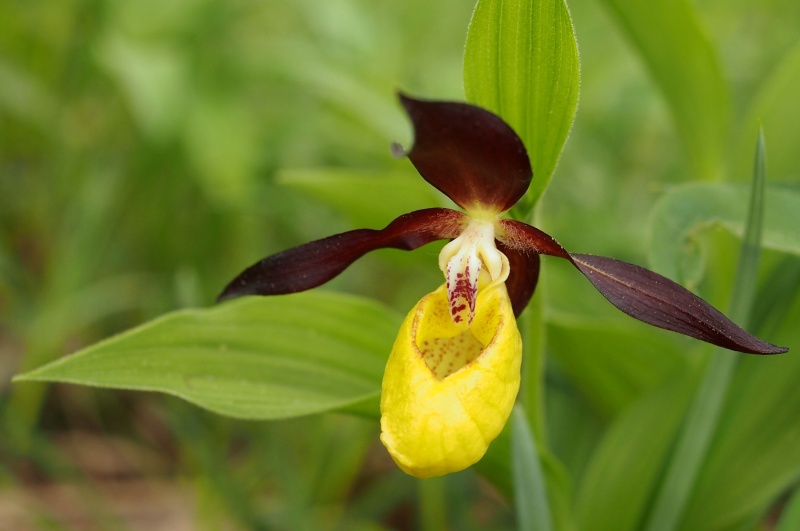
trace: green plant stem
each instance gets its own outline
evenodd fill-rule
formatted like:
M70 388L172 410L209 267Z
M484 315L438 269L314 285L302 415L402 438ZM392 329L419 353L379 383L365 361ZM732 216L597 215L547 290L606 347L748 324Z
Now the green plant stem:
M524 407L536 440L542 445L545 440L544 411L544 357L545 345L543 315L543 296L541 282L525 313L524 313L522 325L523 333L524 355L522 369L522 385L520 402Z
M540 448L545 445L546 438L544 416L544 381L545 347L546 342L544 320L544 291L545 283L541 281L545 273L542 265L536 290L521 320L524 354L522 368L520 402L524 408L535 438ZM528 216L530 223L535 225L537 210L533 210Z
M423 531L439 531L447 528L446 501L446 477L437 477L418 481L419 488L420 528Z

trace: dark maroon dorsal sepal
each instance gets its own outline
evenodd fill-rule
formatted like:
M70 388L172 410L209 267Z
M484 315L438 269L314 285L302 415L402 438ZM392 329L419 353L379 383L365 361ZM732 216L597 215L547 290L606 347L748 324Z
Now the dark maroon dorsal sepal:
M399 93L400 101L410 117L414 130L414 143L407 155L424 179L466 210L490 210L499 213L509 210L524 194L528 188L532 177L532 170L526 150L520 138L503 120L489 111L464 103L419 100Z

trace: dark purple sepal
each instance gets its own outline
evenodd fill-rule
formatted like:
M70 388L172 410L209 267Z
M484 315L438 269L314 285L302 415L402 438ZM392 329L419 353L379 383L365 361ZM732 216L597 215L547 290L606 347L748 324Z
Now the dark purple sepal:
M756 354L778 354L789 350L763 341L745 331L705 301L671 280L639 266L609 258L582 254L571 254L571 261L586 276L605 298L626 314L651 325L673 331L735 351Z
M520 252L537 253L560 257L569 261L588 278L603 296L624 313L651 325L673 331L735 351L757 354L779 354L789 350L763 341L745 331L709 304L673 281L639 266L609 258L582 254L570 254L552 237L536 228L516 220L501 220L502 231L497 237L507 246Z
M538 280L540 268L540 258L539 254L521 251L507 246L498 240L497 247L508 259L510 268L509 275L506 281L506 285L515 315L519 317L534 293Z
M414 143L407 155L424 179L466 210L482 209L499 213L507 211L525 194L532 177L532 170L526 150L520 138L502 119L490 112L475 106L464 103L418 100L399 93L400 101L410 117L414 130ZM396 145L392 151L398 153Z
M246 295L274 295L301 292L318 286L334 278L356 260L368 252L382 248L393 248L405 250L412 250L436 240L455 238L459 235L467 219L462 213L447 208L430 208L401 215L382 230L358 229L304 244L265 258L247 269L231 281L219 297L218 301Z

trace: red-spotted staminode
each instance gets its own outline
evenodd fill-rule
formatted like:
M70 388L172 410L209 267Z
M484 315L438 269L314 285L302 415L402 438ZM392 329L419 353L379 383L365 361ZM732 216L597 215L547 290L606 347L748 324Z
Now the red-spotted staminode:
M638 266L605 257L569 253L549 235L523 222L501 217L526 193L533 175L523 141L497 115L466 103L423 101L400 94L400 100L414 126L415 140L410 152L393 145L395 153L407 156L425 180L452 199L464 212L443 208L427 208L400 216L382 230L359 229L321 239L269 256L244 271L225 288L219 300L246 295L272 295L299 292L327 283L365 253L380 248L412 250L436 240L452 239L441 251L438 264L446 283L420 300L403 322L385 370L381 401L381 439L400 468L417 477L430 477L464 469L479 460L508 419L519 387L522 346L515 319L526 306L536 287L541 254L567 259L616 307L640 321L736 351L758 354L781 353L787 351L750 335L713 307L671 280Z

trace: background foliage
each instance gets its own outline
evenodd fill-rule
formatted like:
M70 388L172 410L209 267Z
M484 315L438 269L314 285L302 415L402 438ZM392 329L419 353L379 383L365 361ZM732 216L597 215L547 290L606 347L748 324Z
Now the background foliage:
M415 481L396 470L377 442L374 381L401 314L441 282L434 245L415 253L381 251L360 261L321 292L259 306L265 320L306 311L317 336L297 328L295 342L318 345L327 388L292 379L347 412L260 423L221 417L166 395L11 381L11 377L175 309L209 307L222 286L241 268L274 251L341 230L384 224L401 212L446 202L387 150L393 139L409 145L410 129L394 98L396 88L426 97L464 100L464 44L474 4L464 0L377 2L354 0L273 2L72 0L63 2L5 2L0 9L0 527L40 529L177 529L181 526L214 529L464 529L513 528L525 477L510 478L508 456L512 446L529 458L533 447L519 410L514 414L515 435L500 439L478 469L435 480ZM800 236L798 232L798 102L795 92L800 73L800 11L793 0L681 1L572 0L570 8L581 57L581 96L572 132L537 211L538 223L571 250L606 255L651 266L727 309L739 250L758 123L762 122L768 151L763 246L749 330L796 351L800 345ZM660 528L653 511L684 416L710 355L710 348L642 325L617 313L567 265L546 260L538 303L544 370L544 427L534 427L550 506L548 518L528 515L533 524L585 530ZM780 358L741 357L722 396L721 412L677 529L768 529L800 475L800 361L791 353ZM225 397L217 409L249 418L247 397ZM337 379L356 370L347 398L335 394ZM792 529L799 504L795 495L780 529ZM252 396L283 382L254 378ZM264 324L264 349L282 340ZM126 340L123 335L85 351L95 353ZM295 414L326 408L294 401ZM243 348L229 355L252 361L258 353ZM191 310L159 320L192 321ZM150 362L167 367L172 360L156 354ZM252 330L261 322L230 321ZM547 152L546 178L556 159ZM243 304L213 311L247 311Z

